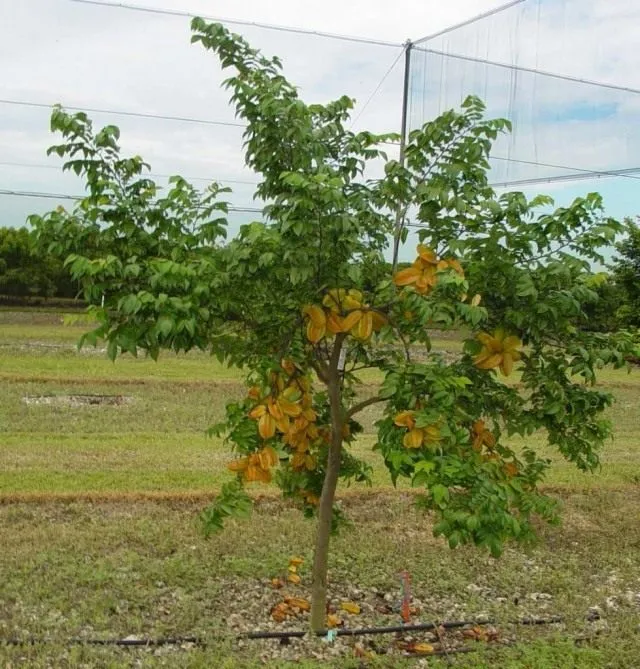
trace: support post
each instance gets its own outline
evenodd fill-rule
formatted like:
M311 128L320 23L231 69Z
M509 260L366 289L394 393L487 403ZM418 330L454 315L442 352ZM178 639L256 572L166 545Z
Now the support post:
M409 39L405 43L405 56L401 124L399 159L399 164L403 167L405 163L405 149L407 137L409 85L410 81L411 52L413 44ZM404 223L404 218L401 204L397 204L394 233L393 257L392 264L392 273L396 272L398 261L398 257L402 231Z

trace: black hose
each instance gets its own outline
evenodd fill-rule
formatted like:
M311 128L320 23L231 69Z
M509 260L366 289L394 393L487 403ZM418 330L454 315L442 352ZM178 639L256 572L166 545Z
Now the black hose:
M324 637L330 632L335 632L336 636L358 636L434 630L441 627L445 629L453 629L462 627L495 624L492 620L475 621L470 619L460 621L449 621L404 625L352 629L346 628L337 628L333 630L324 630L316 632L315 636ZM207 640L201 637L191 636L176 637L132 639L128 638L118 639L73 638L66 641L64 645L86 645L136 647L153 647L171 645L192 644L202 646L207 646ZM237 639L276 639L301 638L307 635L308 631L292 630L294 631L255 631L238 635ZM553 616L549 618L526 618L514 621L510 624L525 625L546 625L562 622L563 618L559 616ZM27 639L12 639L0 640L0 645L36 645L56 642L45 638L29 638Z
M403 625L367 628L357 628L353 629L345 628L336 628L332 630L323 630L315 632L315 636L327 636L328 632L334 631L337 636L360 636L364 635L433 630L439 627L443 627L446 629L458 628L473 625L486 625L492 622L488 620L484 620L480 622L474 621L446 621L440 624L436 623L425 623L410 625ZM252 639L285 638L290 637L294 638L307 636L308 632L304 631L258 631L247 633L244 638Z
M179 645L188 643L203 646L207 645L206 639L198 637L168 637L152 639L150 638L142 639L132 639L126 638L120 639L72 638L65 641L63 645L83 645L106 646L141 647L153 647L171 645ZM0 645L38 645L48 643L53 644L57 641L44 638L29 638L27 639L16 639L0 640Z

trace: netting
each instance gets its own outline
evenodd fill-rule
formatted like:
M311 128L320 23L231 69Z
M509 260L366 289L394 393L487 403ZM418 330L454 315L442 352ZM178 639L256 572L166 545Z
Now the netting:
M152 167L152 175L159 184L166 184L168 175L181 174L200 187L215 179L234 189L228 199L240 210L231 213L232 234L240 223L258 218L262 203L252 200L258 176L245 166L242 143L243 124L229 104L230 92L220 87L231 71L222 71L214 54L190 43L190 16L130 10L124 8L60 2L46 4L35 14L27 3L6 3L0 7L0 76L2 80L0 146L0 209L3 225L23 225L27 214L54 208L58 202L41 194L82 195L82 183L74 174L61 174L61 159L46 156L47 147L62 140L49 132L50 107L59 102L68 110L86 109L96 128L110 123L120 126L123 155L140 154ZM402 45L365 40L348 40L245 25L228 25L267 55L278 55L283 62L285 75L298 86L305 102L326 102L346 94L359 101L354 113L354 129L391 132L399 127L402 89ZM19 59L14 56L27 43L38 44L28 58ZM389 147L392 156L397 147Z
M447 109L457 107L467 95L474 94L485 100L489 117L506 117L514 123L513 132L496 143L493 150L492 181L497 185L524 185L541 181L572 180L613 174L625 179L640 179L640 62L634 33L640 19L640 4L622 0L522 0L501 11L416 43L412 48L410 77L409 128L415 128Z
M214 55L190 44L189 16L67 2L41 3L36 13L27 3L0 3L0 78L3 82L0 103L0 225L23 225L27 214L55 207L56 199L41 194L80 195L83 184L73 175L60 173L60 159L45 157L46 148L57 140L49 131L49 117L52 104L86 109L97 125L116 124L121 127L123 153L140 153L152 166L152 175L162 185L170 174L180 173L200 186L213 179L232 187L233 225L258 217L261 204L252 199L258 177L244 165L241 121L235 118L221 83L225 76ZM630 196L640 177L640 52L636 48L636 26L640 24L640 4L621 0L516 0L509 8L415 43L411 53L409 127L414 128L448 108L457 107L467 94L477 94L487 102L489 116L504 116L514 121L514 132L495 145L491 179L494 184L525 187L529 184L553 179L567 193L574 193L573 180L617 174L619 178L602 181L597 186L617 208L612 213L618 216L634 213L635 199ZM399 130L404 61L401 45L365 39L355 41L249 25L229 26L267 54L282 58L286 76L298 85L305 101L324 102L346 94L357 99L352 128L383 132ZM407 34L420 30L408 18ZM381 165L374 165L368 176L380 174ZM397 146L388 146L388 154L397 156Z

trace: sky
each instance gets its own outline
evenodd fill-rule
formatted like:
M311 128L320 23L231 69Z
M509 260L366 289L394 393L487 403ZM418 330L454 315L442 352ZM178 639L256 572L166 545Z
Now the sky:
M640 166L640 94L512 70L501 65L547 70L569 77L640 89L640 54L633 33L640 20L640 3L636 0L527 0L506 12L417 45L411 79L411 123L415 127L474 92L485 98L490 112L516 121L513 135L496 146L496 155L521 160L495 162L494 181L551 177L566 173L565 166L598 171ZM47 127L52 104L238 123L220 85L223 76L213 55L189 43L189 18L65 0L0 1L0 101L0 164L0 189L75 194L82 188L72 175L61 175L59 159L46 157L46 148L56 141ZM253 26L230 26L269 55L281 55L287 76L298 85L305 101L323 102L344 94L357 98L353 128L377 131L399 130L402 81L402 43L408 39L416 41L506 3L502 0L384 0L325 0L319 4L287 0L129 0L132 5L349 35L392 43L382 45L270 30ZM167 174L181 173L201 186L211 179L230 182L232 204L240 207L257 206L251 199L256 178L243 164L240 127L92 113L96 126L114 122L121 127L123 152L142 154L162 184ZM522 186L527 193L550 192L560 203L594 189L603 194L610 215L621 217L640 213L640 173L630 177ZM29 213L48 211L59 203L55 200L0 195L0 225L22 225ZM236 213L229 216L233 229L252 215ZM38 103L46 107L30 107L5 101ZM532 161L563 167L542 167ZM482 59L503 64L487 65Z

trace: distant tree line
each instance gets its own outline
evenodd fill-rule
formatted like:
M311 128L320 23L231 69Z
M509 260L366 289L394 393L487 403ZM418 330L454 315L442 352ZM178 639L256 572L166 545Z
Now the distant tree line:
M64 258L54 256L36 243L34 236L26 227L18 228L0 228L0 296L14 300L30 298L76 298L79 289L64 266ZM640 327L640 226L629 221L627 237L616 246L616 252L608 272L595 273L590 280L590 287L598 296L598 300L587 308L588 320L580 325L585 329L606 332L626 327ZM410 265L400 264L401 269Z
M610 272L597 274L592 277L592 287L599 296L599 300L591 305L588 311L589 317L588 327L593 330L610 331L622 328L640 328L640 226L628 220L627 234L624 240L616 245L616 253L610 266Z
M0 295L7 301L17 301L28 298L75 298L78 292L77 284L72 280L68 271L64 266L64 258L56 257L37 245L33 234L26 227L18 228L5 227L0 229Z

